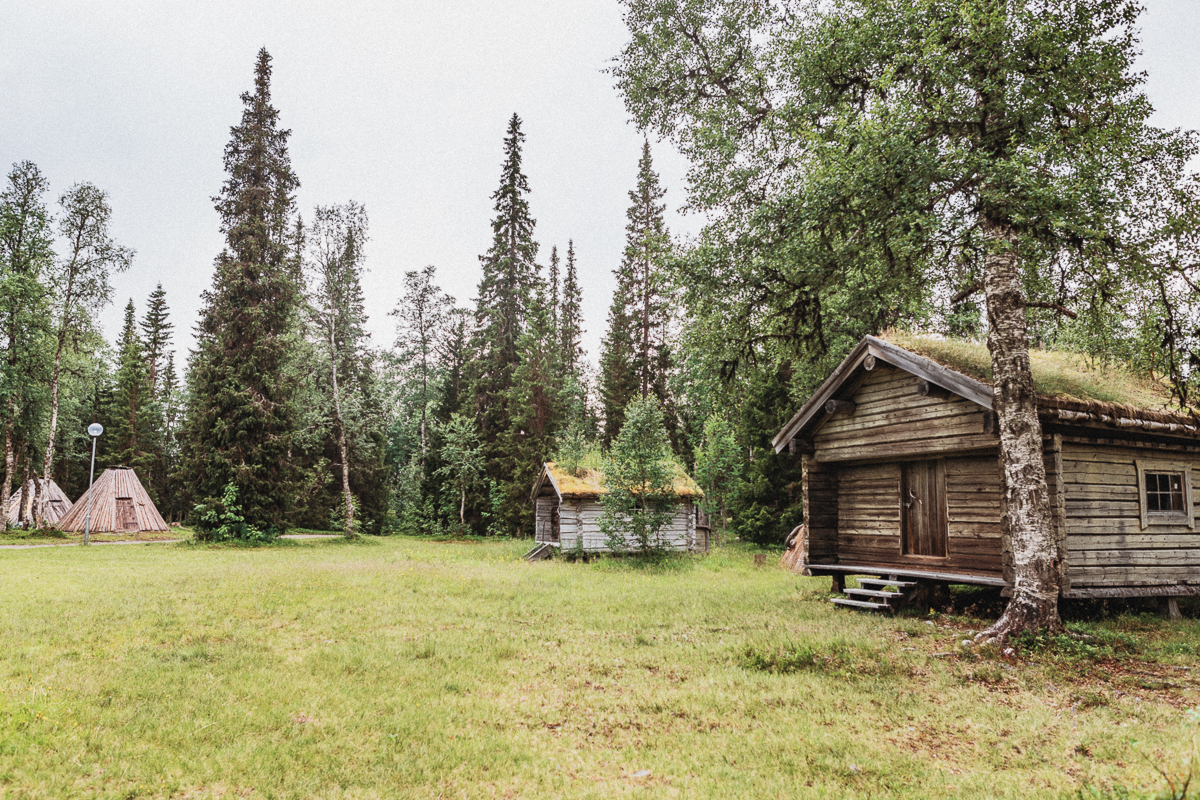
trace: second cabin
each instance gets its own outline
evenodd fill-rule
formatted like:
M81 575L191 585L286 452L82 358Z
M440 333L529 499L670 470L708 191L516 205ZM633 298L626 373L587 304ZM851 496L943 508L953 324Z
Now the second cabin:
M882 579L989 585L1011 590L1011 543L1001 525L1002 492L997 431L992 409L992 387L983 381L990 364L985 347L968 343L910 337L896 342L866 336L773 441L778 451L789 450L803 460L804 528L794 542L794 562L809 575L832 575L838 588L844 574L875 575ZM1033 352L1033 363L1054 536L1057 543L1064 598L1200 595L1200 535L1196 527L1196 473L1200 468L1200 431L1194 418L1175 408L1161 385L1123 373L1091 374L1081 358L1060 353ZM869 591L852 590L864 595L863 606L879 599Z
M535 505L535 538L538 543L563 550L581 549L585 552L607 552L609 548L598 523L604 510L599 498L606 492L603 473L599 470L583 468L572 474L552 462L544 464L531 494ZM703 497L703 493L694 481L680 469L674 482L675 514L659 533L659 546L664 549L692 552L708 552L708 523L696 502ZM630 550L636 546L629 541Z

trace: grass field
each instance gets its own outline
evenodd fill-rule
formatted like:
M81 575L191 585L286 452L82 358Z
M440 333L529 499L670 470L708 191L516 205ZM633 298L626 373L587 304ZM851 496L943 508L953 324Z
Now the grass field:
M1187 767L1200 726L1186 711L1196 704L1197 624L1126 615L1074 626L1093 637L1058 649L1027 640L1015 657L978 656L956 645L977 622L967 617L883 618L832 609L825 599L829 581L754 567L748 551L648 565L616 561L523 563L524 542L455 543L397 538L356 545L334 540L258 549L164 545L0 551L0 797L302 798L648 797L781 798L1122 796L1120 786L1152 795Z

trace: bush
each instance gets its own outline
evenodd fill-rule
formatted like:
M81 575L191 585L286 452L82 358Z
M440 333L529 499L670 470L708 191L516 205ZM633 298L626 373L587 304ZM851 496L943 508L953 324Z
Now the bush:
M196 536L198 540L216 542L235 541L256 544L274 542L278 534L273 530L262 530L255 526L246 522L237 503L237 487L231 482L226 485L221 499L210 498L195 506L193 513L196 519Z

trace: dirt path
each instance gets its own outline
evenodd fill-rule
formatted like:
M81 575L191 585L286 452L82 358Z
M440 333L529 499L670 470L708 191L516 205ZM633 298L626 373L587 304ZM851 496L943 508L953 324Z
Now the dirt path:
M65 542L61 543L13 544L0 544L0 550L31 549L40 548L81 546L83 542ZM183 542L185 539L172 539L125 541L91 541L88 546L134 545L139 544L161 544ZM279 537L285 539L300 540L323 539L336 539L342 537L338 534L288 534Z
M183 539L164 539L160 540L121 541L115 542L110 541L90 542L87 546L103 546L149 544L157 544L174 543L184 541ZM65 547L82 546L83 542L66 542L61 544L55 543L29 544L17 545L0 545L0 550L19 549L28 549L58 547Z

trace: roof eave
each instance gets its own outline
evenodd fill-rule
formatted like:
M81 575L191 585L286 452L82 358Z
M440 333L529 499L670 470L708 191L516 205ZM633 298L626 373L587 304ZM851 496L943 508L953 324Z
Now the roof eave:
M780 452L795 438L810 426L823 411L826 402L855 375L867 357L871 356L931 382L987 409L992 410L992 388L986 384L949 369L930 359L920 356L869 334L864 337L772 441L775 451Z

